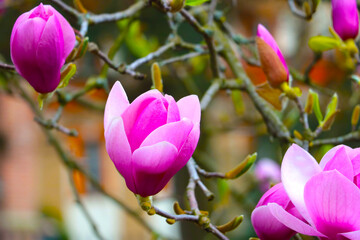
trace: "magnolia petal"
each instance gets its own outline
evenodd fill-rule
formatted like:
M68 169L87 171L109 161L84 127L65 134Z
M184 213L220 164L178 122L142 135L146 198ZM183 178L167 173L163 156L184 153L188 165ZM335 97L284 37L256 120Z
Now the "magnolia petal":
M19 16L14 24L11 35L10 44L11 47L13 45L13 41L15 34L16 31L19 25L20 24L27 20L31 14L31 12L34 10L30 10L32 11L26 12L24 13ZM41 33L38 34L41 35ZM45 25L45 22L44 23ZM42 29L41 30L42 32Z
M271 202L276 203L282 207L285 208L288 204L290 201L290 200L284 188L282 183L278 183L267 191L261 198L258 203L256 207L263 206L261 205L266 205Z
M336 239L347 240L359 240L360 238L360 230L358 230L356 231L344 233L340 233L336 236L339 237ZM340 236L345 237L345 239L340 237Z
M108 98L106 102L104 114L104 128L106 133L106 131L108 126L113 119L121 116L122 114L126 109L129 105L129 101L128 100L127 95L122 85L119 81L116 81L111 90L109 94Z
M282 207L275 203L270 203L266 206L268 206L273 216L280 222L289 228L299 233L312 236L325 237L325 235L324 235L311 226L302 221L289 213L282 208Z
M11 57L14 64L18 73L23 77L35 88L34 86L38 86L37 82L44 82L48 79L43 79L42 71L37 63L36 51L42 32L45 27L46 23L43 19L39 18L32 18L18 24L17 29L13 29L13 37L11 47Z
M132 150L133 151L139 147L146 137L156 129L163 125L165 125L167 120L167 109L165 108L163 100L161 98L153 101L145 107L144 107L142 112L138 112L137 118L129 132L127 136ZM132 106L131 106L124 112L123 117L125 124L127 120L125 116L126 111Z
M142 147L134 151L132 159L133 169L133 174L135 182L136 188L136 193L144 197L154 195L160 191L167 183L169 179L164 180L164 176L167 171L171 166L178 155L178 151L175 146L170 143L164 141L158 143L154 145Z
M268 30L261 24L259 24L257 30L257 37L258 37L265 41L273 50L276 53L285 69L287 73L287 76L289 73L288 68L284 57L283 56L275 40Z
M105 135L106 149L108 154L110 158L113 162L116 168L124 178L129 189L134 192L135 191L135 187L132 175L131 150L124 128L123 121L121 117L116 118L110 123L109 128Z
M355 184L336 170L329 171L326 171L319 174L310 179L306 185L304 191L305 202L309 213L317 229L331 239L335 239L337 234L347 232L354 231L360 229L360 191Z
M167 123L178 121L181 119L179 109L177 104L173 97L169 95L165 95L165 98L168 103L167 111L168 111L167 119Z
M328 161L323 170L324 171L328 171L336 169L339 172L346 177L351 181L353 181L354 175L353 167L348 155L345 147L340 147L336 152L332 158Z
M334 29L339 36L344 40L351 39L355 39L358 34L359 24L359 19L356 0L332 0L332 17Z
M257 235L261 240L287 240L291 238L296 232L291 229L287 227L276 219L272 214L270 210L266 205L258 207L252 212L251 219L252 224Z
M194 123L199 123L201 118L201 109L199 99L197 95L190 95L180 99L177 103L177 104L179 108L181 118L187 118L191 119Z
M60 81L60 70L64 63L63 52L64 42L62 33L59 21L55 15L51 15L48 19L42 33L37 46L36 57L37 63L41 72L41 78L32 85L38 92L42 93L46 93L55 90L58 85Z
M47 11L52 11L53 13L58 19L60 23L63 34L64 44L63 55L65 61L67 57L70 54L74 47L76 42L76 39L75 34L73 29L67 20L55 9L50 5L46 5L44 6Z
M124 125L127 135L129 135L130 131L135 123L138 117L151 102L157 99L162 99L163 97L161 93L157 90L151 90L142 94L135 99L122 114L122 118L124 119Z
M182 119L181 121L169 123L159 127L149 134L143 142L140 147L148 146L153 145L160 142L165 141L170 143L176 147L178 151L180 150L187 139L190 133L193 128L193 123L188 119Z
M281 169L282 181L285 189L290 199L295 206L298 210L301 215L311 224L311 219L307 211L304 200L304 188L308 180L312 177L318 173L322 171L315 159L307 152L296 144L293 144L287 151L284 156Z
M324 169L325 165L334 157L337 151L341 148L345 148L347 154L349 155L350 159L353 159L350 156L350 155L353 150L353 149L345 145L338 145L332 148L324 155L319 164L322 169Z

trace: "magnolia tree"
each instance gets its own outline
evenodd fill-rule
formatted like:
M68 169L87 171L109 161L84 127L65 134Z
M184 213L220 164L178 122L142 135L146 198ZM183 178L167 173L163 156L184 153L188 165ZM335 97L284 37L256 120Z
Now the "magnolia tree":
M275 39L266 27L259 21L256 36L245 38L227 22L224 5L216 0L139 0L124 10L112 13L94 14L88 11L79 0L75 0L73 5L57 0L51 0L49 5L40 4L19 16L13 26L9 43L12 63L0 63L0 68L7 80L1 85L2 89L25 100L34 112L36 121L41 127L67 169L81 172L98 191L115 201L150 231L154 231L138 213L104 190L101 185L62 145L59 137L52 132L56 131L77 138L77 131L62 125L60 121L65 106L71 102L78 101L94 89L100 89L108 93L107 101L100 110L103 115L106 150L114 166L126 182L126 186L137 198L140 208L148 214L162 216L168 224L183 221L195 224L218 239L228 239L227 234L239 226L243 220L242 212L235 213L236 217L221 225L212 221L211 212L199 204L198 195L203 193L209 201L217 197L203 182L203 178L234 180L244 175L256 160L257 153L248 152L248 156L226 173L201 168L194 154L201 136L202 115L218 92L226 90L236 109L241 109L244 102L252 103L260 115L268 134L274 142L282 148L281 167L269 159L258 160L254 172L261 190L265 192L256 205L250 209L252 226L258 238L265 240L301 239L310 236L321 239L360 239L360 149L343 145L349 142L354 147L360 138L358 127L360 111L358 88L359 80L355 73L359 60L356 38L358 34L359 20L356 0L331 0L332 20L328 36L317 35L308 39L308 45L315 55L303 72L288 65ZM115 61L114 56L125 40L135 36L128 30L132 23L151 8L168 20L167 38L159 48L129 63ZM182 98L177 100L163 90L167 83L166 77L162 78L161 70L170 65L177 67L201 55L206 56L205 61L212 73L205 75L210 84L206 91L199 95L182 92ZM339 111L337 90L318 85L311 80L310 73L324 54L332 51L341 55L346 69L346 79L343 84L351 85L349 92L355 93L355 100L348 103L345 108L353 113L338 121ZM183 206L174 201L174 211L166 211L156 206L153 199L185 165L188 172L186 194L188 203ZM76 92L67 90L76 73L83 70L77 67L77 60L87 58L86 52L90 52L105 64L99 76L89 78L83 88ZM116 22L122 30L107 54L87 35L91 27L109 22ZM135 80L152 80L152 89L143 93L130 102L127 96L128 90L118 81L108 81L108 68L116 71L120 80L124 74ZM303 21L310 21L321 4L320 0L289 1L289 10ZM202 39L196 44L185 41L178 26L187 23ZM262 69L267 81L259 84L251 80L244 70L245 66L251 66ZM75 188L74 195L99 240L103 238ZM46 120L47 103L58 101L58 108L54 117ZM318 163L309 152L315 153L325 145L328 150ZM350 130L343 135L336 135L335 126L348 125ZM286 123L289 108L296 113L292 124ZM137 69L149 69L149 76ZM330 95L324 103L318 100ZM38 94L38 99L32 97L35 90ZM243 54L244 48L248 50L249 54ZM93 107L90 102L83 107ZM153 232L157 238L163 237Z

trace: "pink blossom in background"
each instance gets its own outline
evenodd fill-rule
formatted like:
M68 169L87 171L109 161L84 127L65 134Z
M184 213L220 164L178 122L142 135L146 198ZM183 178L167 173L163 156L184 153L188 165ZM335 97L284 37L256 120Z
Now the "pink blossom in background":
M268 83L275 88L280 88L283 83L288 82L289 76L289 71L285 59L282 54L275 40L269 32L263 25L259 24L257 30L257 34L256 43L262 68L267 78Z
M126 94L120 82L116 82L113 87L106 103L104 118L104 123L106 147L108 153L115 166L119 172L124 178L128 187L131 191L144 197L154 195L161 191L172 177L183 167L184 167L192 155L197 145L200 133L200 120L201 112L199 100L196 95L191 95L183 98L176 102L172 96L167 95L163 96L158 90L150 90L137 97L130 105Z
M360 238L360 192L358 179L360 171L360 149L355 149L342 145L333 148L324 155L319 165L316 161L310 154L297 145L293 144L287 151L284 157L281 168L282 182L285 190L289 198L303 218L302 222L296 217L288 213L280 204L274 203L270 203L267 205L272 216L289 228L297 232L307 235L320 237L323 240L327 239L331 240L346 239L356 240Z
M283 66L288 74L289 74L288 68L284 57L275 40L273 37L265 27L261 24L259 24L257 30L257 37L261 38L263 40L270 46L277 55L281 62L282 62Z
M356 0L331 0L332 6L332 15L333 25L334 29L339 36L344 40L350 39L354 39L358 36L359 22L359 18L358 13L357 4Z
M0 18L1 16L5 11L6 7L5 2L5 0L0 0Z
M270 159L266 158L263 158L259 160L255 166L255 168L254 173L256 178L260 183L260 187L263 192L267 191L270 187L271 182L272 183L278 183L281 181L281 177L280 166L274 161Z
M18 73L27 80L34 89L40 93L46 93L51 92L56 89L60 81L60 71L67 57L73 49L75 45L75 34L72 28L65 18L50 5L45 5L41 4L28 12L22 14L16 21L12 30L10 43L11 57Z

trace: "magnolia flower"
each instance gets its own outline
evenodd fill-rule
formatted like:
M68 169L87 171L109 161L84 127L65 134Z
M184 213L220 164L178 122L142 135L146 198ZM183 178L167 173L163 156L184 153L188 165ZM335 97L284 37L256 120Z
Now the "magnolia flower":
M60 71L65 62L66 58L75 46L75 35L72 28L65 18L50 5L45 5L41 4L28 12L22 14L16 21L12 30L10 43L11 57L18 73L27 80L34 89L41 93L47 93L53 91L58 85L60 81Z
M289 76L289 72L284 58L276 42L272 36L268 31L263 25L259 24L257 30L257 35L256 42L259 54L261 65L270 85L275 88L279 88L281 84L288 81Z
M157 194L180 169L185 166L192 155L198 142L200 131L199 125L201 113L200 105L197 95L191 95L180 99L177 103L171 96L167 95L163 96L158 90L151 90L139 96L130 105L127 96L120 82L116 82L113 87L106 103L104 118L104 123L106 147L108 153L116 168L124 178L129 189L136 194L145 197Z
M270 183L277 183L281 181L281 176L280 167L277 163L272 160L267 158L264 158L259 160L255 167L254 173L256 178L260 183L260 186L261 190L265 192L265 191L269 189Z
M332 15L333 25L334 29L339 36L344 40L351 39L355 39L358 34L359 24L359 19L356 0L332 0Z
M252 213L251 218L252 223L256 233L261 240L286 240L291 238L297 232L287 227L273 216L268 206L269 203L275 203L281 207L287 212L297 217L301 217L300 216L294 205L291 202L284 189L282 183L278 183L278 184L269 189L262 197L259 201L255 209Z
M319 165L311 155L301 148L294 144L286 151L281 168L282 182L285 190L289 198L304 219L302 220L290 214L280 205L274 202L267 205L272 217L276 218L280 222L289 228L295 231L306 235L317 236L324 240L327 239L331 240L346 239L356 240L360 238L360 191L359 187L360 167L360 149L352 149L346 146L337 146L324 155Z

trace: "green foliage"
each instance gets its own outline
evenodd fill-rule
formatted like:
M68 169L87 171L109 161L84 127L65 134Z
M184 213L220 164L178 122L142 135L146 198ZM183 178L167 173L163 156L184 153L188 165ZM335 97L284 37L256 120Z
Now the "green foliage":
M188 6L198 6L204 3L210 1L208 0L186 0L186 1L185 5Z
M338 47L343 43L337 39L332 37L322 36L315 36L311 38L310 37L308 44L311 49L315 52L323 52L329 50L334 49Z

